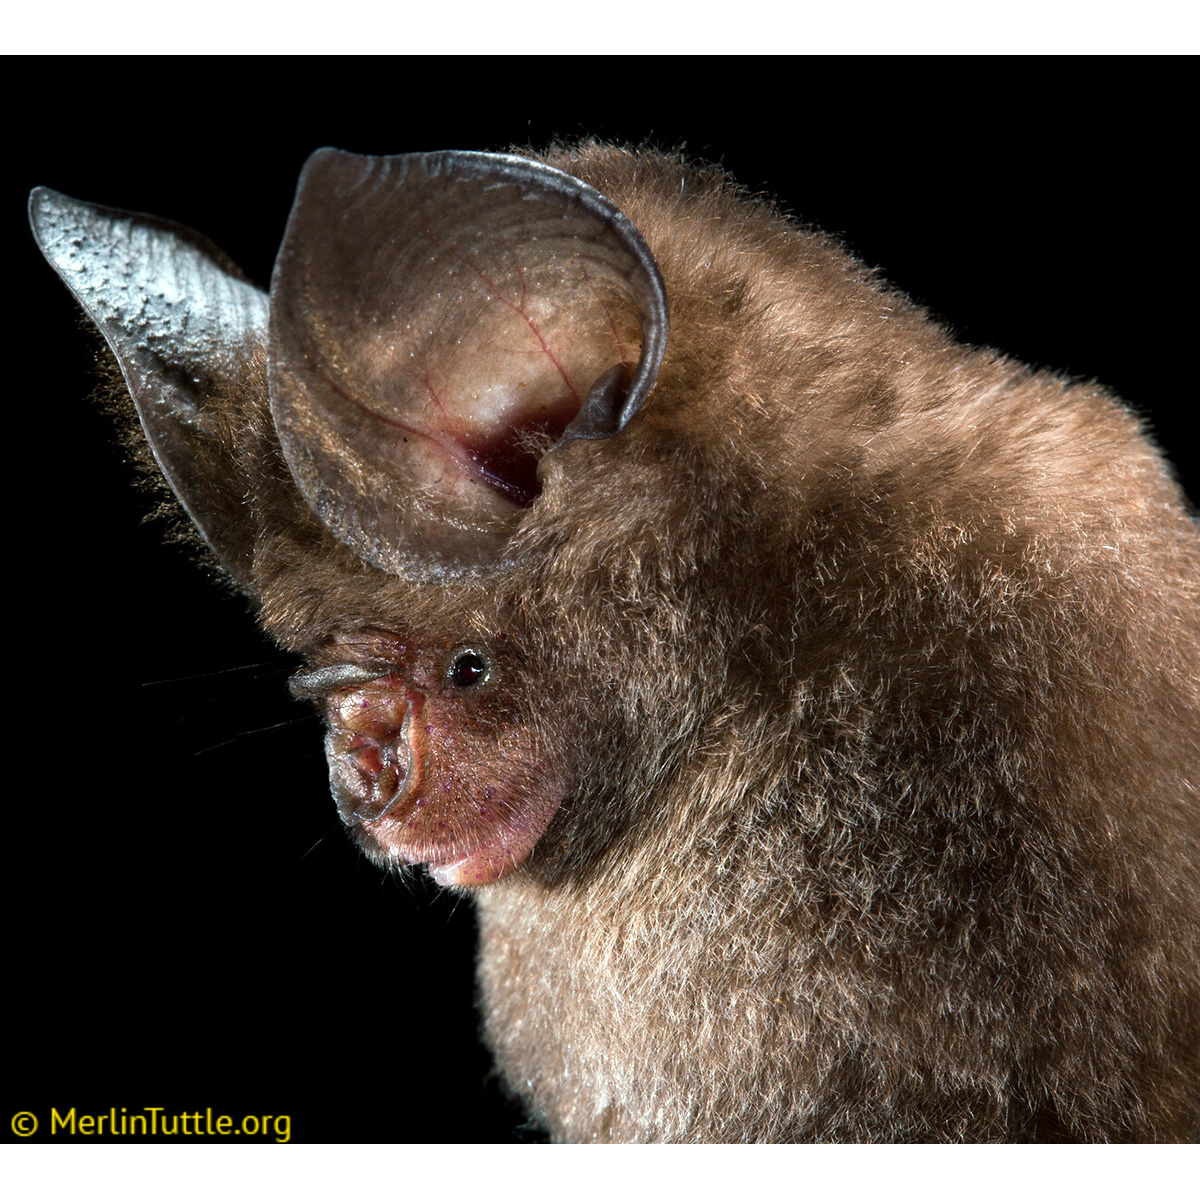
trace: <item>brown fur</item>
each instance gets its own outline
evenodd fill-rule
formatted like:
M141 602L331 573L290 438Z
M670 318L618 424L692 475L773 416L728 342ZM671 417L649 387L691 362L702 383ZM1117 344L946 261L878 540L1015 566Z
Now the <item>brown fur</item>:
M256 529L253 583L265 628L288 648L315 654L338 632L365 627L442 630L453 640L502 630L518 652L530 717L553 760L581 778L526 866L476 894L482 930L479 965L487 1037L506 1080L559 1140L1180 1140L1200 1123L1200 540L1177 488L1133 416L1110 394L961 345L831 242L747 198L717 170L592 144L554 150L546 160L596 186L634 222L658 260L671 302L672 333L655 390L641 415L616 439L574 442L546 460L544 491L515 536L524 569L477 581L413 584L379 573L334 543L297 495L276 446L261 381L230 405L230 430Z

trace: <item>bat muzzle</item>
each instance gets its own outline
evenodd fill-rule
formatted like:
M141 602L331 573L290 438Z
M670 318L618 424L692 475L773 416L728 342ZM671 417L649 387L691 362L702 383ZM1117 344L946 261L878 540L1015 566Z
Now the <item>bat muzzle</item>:
M356 687L345 688L329 697L327 713L329 725L326 741L332 791L341 820L350 826L367 826L387 816L402 820L414 807L424 769L419 720L425 696L394 675L378 678Z

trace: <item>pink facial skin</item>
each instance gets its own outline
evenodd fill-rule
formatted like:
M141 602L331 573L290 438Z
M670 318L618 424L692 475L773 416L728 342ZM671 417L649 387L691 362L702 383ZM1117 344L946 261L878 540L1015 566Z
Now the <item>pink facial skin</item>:
M500 639L446 647L419 646L384 633L341 641L333 648L338 664L373 678L352 680L325 692L326 746L332 790L339 813L367 854L381 864L424 864L439 885L470 887L496 882L525 861L548 826L570 786L560 769L555 770L513 702L511 680L514 674Z

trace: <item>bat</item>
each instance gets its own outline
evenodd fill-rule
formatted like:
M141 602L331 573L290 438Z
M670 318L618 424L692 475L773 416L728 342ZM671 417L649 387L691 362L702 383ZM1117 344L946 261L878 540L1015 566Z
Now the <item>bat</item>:
M346 831L375 863L471 894L481 926L478 975L487 1042L509 1087L559 1141L1182 1140L1200 1122L1200 538L1180 491L1133 415L1110 393L960 343L826 236L786 220L712 167L590 143L537 157L449 152L376 158L320 150L305 166L267 294L200 235L168 222L34 192L30 214L39 245L107 340L136 409L150 458L209 554L256 607L262 629L303 662L290 687L324 716L331 791Z

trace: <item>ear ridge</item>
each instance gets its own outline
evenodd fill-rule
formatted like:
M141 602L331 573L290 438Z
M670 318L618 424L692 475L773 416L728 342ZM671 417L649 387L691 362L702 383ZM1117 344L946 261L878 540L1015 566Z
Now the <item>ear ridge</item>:
M243 584L249 581L253 529L229 514L241 514L242 490L235 462L221 446L222 406L262 374L269 301L216 246L187 227L153 217L78 201L47 188L36 188L29 198L30 223L39 248L102 334L116 358L158 466L186 512L222 565Z
M577 418L570 423L555 448L573 439L600 440L620 432L641 409L653 387L662 360L669 331L669 307L665 287L656 261L640 232L615 204L596 188L559 168L517 155L470 151L444 151L418 156L437 164L435 169L524 182L528 188L556 192L569 202L579 204L616 235L631 261L625 265L626 281L639 307L644 339L638 366L632 373L616 364L595 381ZM624 385L620 390L614 386L618 381Z
M551 166L514 155L453 151L370 157L325 148L306 162L272 280L268 362L272 414L285 458L303 497L325 526L360 557L383 570L407 577L435 577L500 567L517 526L540 492L539 463L553 449L575 439L612 438L635 416L653 387L665 345L668 317L665 289L650 250L627 218L593 187Z

